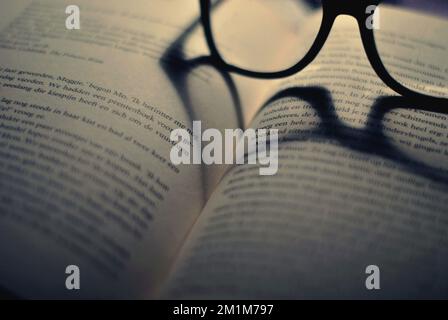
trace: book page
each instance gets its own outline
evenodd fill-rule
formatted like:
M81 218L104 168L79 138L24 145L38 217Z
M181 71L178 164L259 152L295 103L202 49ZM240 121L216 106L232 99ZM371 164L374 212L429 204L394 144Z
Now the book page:
M355 19L338 16L328 41L316 60L302 72L281 82L255 118L252 126L256 128L278 128L281 139L279 146L279 170L275 176L259 176L257 165L240 165L233 168L221 182L195 225L171 275L165 296L178 298L259 299L332 298L389 298L446 297L448 290L446 275L448 265L448 114L429 112L432 106L421 106L399 97L384 85L372 69L363 50ZM377 265L381 276L381 290L366 290L366 266ZM403 72L415 76L414 68L405 68ZM395 16L397 25L407 15ZM427 19L421 23L430 26L433 20ZM396 37L403 38L401 32L398 27Z
M2 4L0 38L0 198L0 286L22 297L150 297L160 284L173 259L224 168L195 165L174 166L170 160L170 134L173 128L191 128L193 120L203 120L203 128L233 128L242 127L241 110L237 110L227 88L227 78L208 65L187 66L180 57L200 56L206 47L200 33L201 44L193 38L186 44L177 42L186 29L199 16L198 1L132 1L132 6L122 1L77 1L80 11L80 30L67 30L65 8L72 3L61 1L10 1ZM81 292L67 291L65 284L67 265L78 265L81 275Z

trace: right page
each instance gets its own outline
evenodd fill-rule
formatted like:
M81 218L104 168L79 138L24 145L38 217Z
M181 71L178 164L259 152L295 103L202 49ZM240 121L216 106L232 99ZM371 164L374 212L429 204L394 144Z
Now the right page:
M447 297L448 242L448 143L447 115L423 110L432 106L411 105L403 98L398 97L380 81L370 66L363 50L355 20L342 16L337 19L327 42L316 60L299 74L278 84L251 123L253 128L279 128L279 172L273 176L259 176L255 165L241 165L232 168L215 191L193 229L179 257L166 288L166 296L178 298L229 298L262 299L285 298L386 298ZM366 290L366 266L376 265L380 272L380 290ZM403 61L403 73L415 77L425 74L424 67L412 68ZM409 47L411 39L400 34L401 29L397 28L396 40L400 39ZM404 12L395 19L398 26L408 13ZM421 23L430 24L433 20L427 19ZM440 70L438 76L447 76Z

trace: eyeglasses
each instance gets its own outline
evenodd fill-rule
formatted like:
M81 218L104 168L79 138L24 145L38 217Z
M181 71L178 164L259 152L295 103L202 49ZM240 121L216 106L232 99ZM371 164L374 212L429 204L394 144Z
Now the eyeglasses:
M399 6L391 5L401 1L383 0L225 0L218 1L200 0L201 18L206 38L212 57L217 65L225 70L256 78L281 78L297 73L313 61L325 43L336 17L342 14L353 16L358 23L364 48L371 65L382 81L396 92L404 96L437 102L448 103L448 18L439 16L430 16L415 10L415 0L403 0ZM441 0L439 4L448 13L448 8ZM429 6L432 1L424 1Z

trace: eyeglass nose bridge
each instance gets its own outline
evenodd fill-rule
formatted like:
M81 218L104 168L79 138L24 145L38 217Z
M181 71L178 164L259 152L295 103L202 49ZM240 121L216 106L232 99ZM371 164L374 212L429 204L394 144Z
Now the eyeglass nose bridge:
M331 17L333 19L340 15L348 15L353 17L357 19L364 18L367 12L367 8L372 5L376 6L380 4L381 0L337 0L339 1L331 0L323 0L324 8Z

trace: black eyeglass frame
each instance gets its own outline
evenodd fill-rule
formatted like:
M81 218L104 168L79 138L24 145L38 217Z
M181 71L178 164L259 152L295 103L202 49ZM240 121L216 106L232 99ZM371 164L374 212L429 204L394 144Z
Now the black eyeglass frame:
M366 26L366 18L373 13L366 13L366 8L371 5L377 6L384 0L342 0L338 1L330 0L321 0L323 13L321 25L314 42L305 56L294 65L284 70L273 72L260 72L244 69L226 62L221 55L214 40L211 24L211 20L210 13L214 6L222 3L222 0L215 4L210 0L200 0L201 19L206 39L213 61L217 67L222 68L227 71L237 73L245 76L266 79L274 79L290 76L302 70L312 62L319 53L327 39L336 18L340 15L348 15L353 17L357 20L364 49L372 67L381 80L394 91L399 94L417 101L448 104L448 99L445 98L432 96L409 89L397 81L389 74L382 61L376 46L374 32Z

